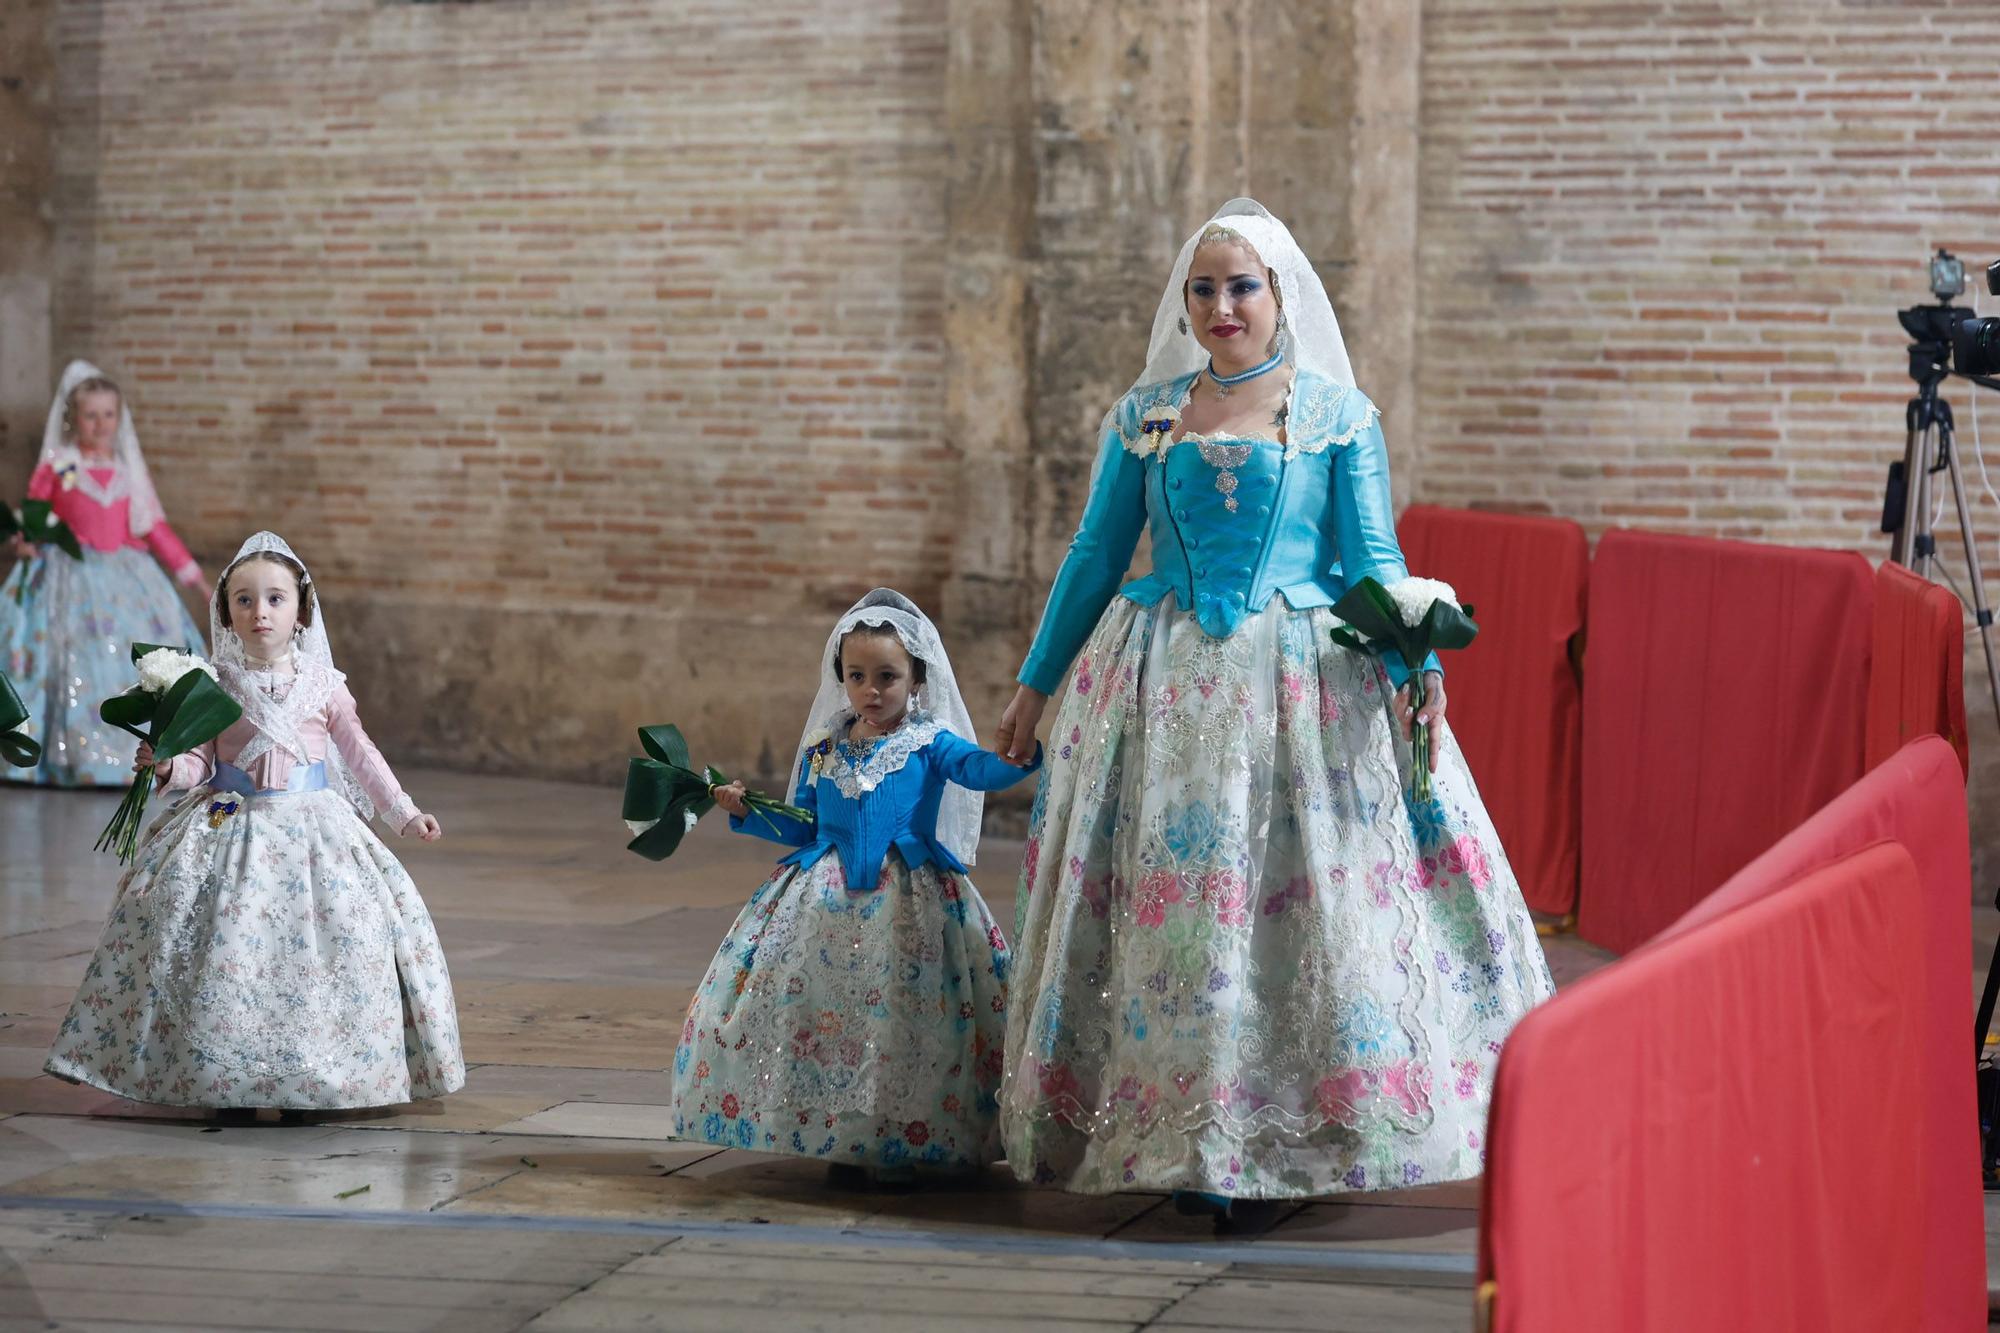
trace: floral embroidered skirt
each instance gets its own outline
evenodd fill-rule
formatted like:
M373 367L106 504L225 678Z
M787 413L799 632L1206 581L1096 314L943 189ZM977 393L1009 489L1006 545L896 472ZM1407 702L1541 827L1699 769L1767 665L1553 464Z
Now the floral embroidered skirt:
M1151 609L1115 600L1078 660L1049 739L1050 763L1035 807L1018 909L1002 1122L1007 1157L1019 1177L1085 1193L1180 1188L1258 1199L1389 1188L1472 1177L1482 1170L1485 1121L1496 1057L1512 1024L1554 990L1530 917L1459 750L1443 727L1432 801L1414 809L1406 794L1412 752L1391 715L1389 680L1376 660L1333 644L1330 610L1293 611L1277 598L1225 640L1210 637L1169 601Z
M910 870L892 850L874 891L850 892L836 852L807 867L782 866L754 894L723 941L689 1009L675 1058L672 1101L676 1137L870 1167L925 1166L966 1171L998 1159L997 1095L1001 1078L1009 957L1002 934L968 878L930 865Z
M118 891L105 931L46 1063L49 1073L137 1100L171 1105L333 1109L393 1104L442 1095L463 1086L464 1070L451 982L430 916L404 868L344 799L330 790L250 799L213 827L208 790L185 795L151 827Z
M0 662L30 715L21 730L44 746L43 760L31 769L0 768L5 780L62 787L123 786L130 781L137 740L98 719L99 703L129 688L138 678L129 653L134 641L187 648L205 655L205 637L184 606L175 586L148 552L133 547L107 553L88 549L80 562L55 549L18 563L0 586Z

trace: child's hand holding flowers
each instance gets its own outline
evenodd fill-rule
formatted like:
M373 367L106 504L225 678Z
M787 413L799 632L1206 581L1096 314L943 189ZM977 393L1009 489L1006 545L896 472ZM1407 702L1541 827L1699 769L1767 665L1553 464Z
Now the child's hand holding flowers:
M732 816L743 819L748 816L747 788L742 781L734 781L727 784L714 787L711 794L717 805Z

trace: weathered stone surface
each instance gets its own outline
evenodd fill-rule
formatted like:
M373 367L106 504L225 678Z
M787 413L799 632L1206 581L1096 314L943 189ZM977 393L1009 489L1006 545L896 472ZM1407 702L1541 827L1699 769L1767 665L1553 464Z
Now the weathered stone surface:
M0 477L14 477L31 466L39 445L51 380L53 238L49 194L54 180L53 115L56 68L48 39L53 0L21 0L0 7ZM0 496L18 491L17 484L0 484Z

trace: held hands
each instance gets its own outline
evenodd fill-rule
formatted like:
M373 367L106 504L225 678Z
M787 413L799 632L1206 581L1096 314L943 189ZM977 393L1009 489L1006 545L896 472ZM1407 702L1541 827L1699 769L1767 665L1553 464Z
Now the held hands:
M746 789L744 782L737 781L714 787L711 794L717 806L736 818L746 818L750 810L745 799Z
M1024 768L1033 762L1036 751L1036 733L1049 697L1022 684L1005 710L995 736L994 750L1004 761Z
M9 544L10 552L14 559L23 561L32 557L36 552L36 545L18 532L11 537Z
M142 741L138 747L133 768L136 773L154 764L154 753L150 743Z
M426 813L419 813L411 818L399 831L402 836L418 835L425 842L436 842L441 836L441 828L435 817Z
M1410 707L1411 689L1407 683L1394 695L1394 714L1400 725L1404 739L1411 740L1416 723L1434 723L1443 719L1447 704L1442 673L1427 670L1423 675L1427 701L1419 714ZM1429 771L1436 772L1438 760L1436 733L1434 729L1428 733L1430 739L1428 765Z

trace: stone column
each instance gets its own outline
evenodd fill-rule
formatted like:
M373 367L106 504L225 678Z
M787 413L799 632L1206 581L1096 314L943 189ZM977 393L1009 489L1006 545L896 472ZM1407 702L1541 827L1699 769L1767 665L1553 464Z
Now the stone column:
M0 8L0 496L15 504L38 449L49 395L53 387L51 278L55 268L51 200L54 185L53 116L56 71L49 30L54 18L51 0L17 0Z
M986 738L1013 690L1013 670L1025 649L1027 540L1035 473L1027 405L1031 401L1030 352L1035 295L1031 288L1036 168L1032 148L1031 43L1035 5L1024 0L951 0L944 112L950 128L951 172L946 191L948 245L945 334L949 351L944 441L961 463L954 561L937 614L977 728Z
M1419 33L1417 9L1391 0L1343 0L1307 8L1277 0L1102 0L952 0L947 102L954 162L950 185L949 438L964 459L964 517L943 610L963 681L983 732L995 722L1084 502L1101 415L1141 370L1155 305L1178 245L1222 201L1251 193L1287 221L1317 268L1340 315L1360 385L1385 409L1400 498L1409 496L1416 438L1413 383Z
M1034 52L1038 189L1036 289L1051 296L1037 306L1031 369L1036 488L1030 581L1045 589L1082 502L1097 419L1140 369L1155 303L1178 245L1199 221L1230 196L1253 194L1287 222L1319 272L1340 315L1360 385L1383 406L1399 461L1411 462L1411 366L1414 330L1418 14L1393 0L1349 0L1313 7L1268 0L1223 5L1205 0L1124 1L1086 6L1046 4L1037 15Z

